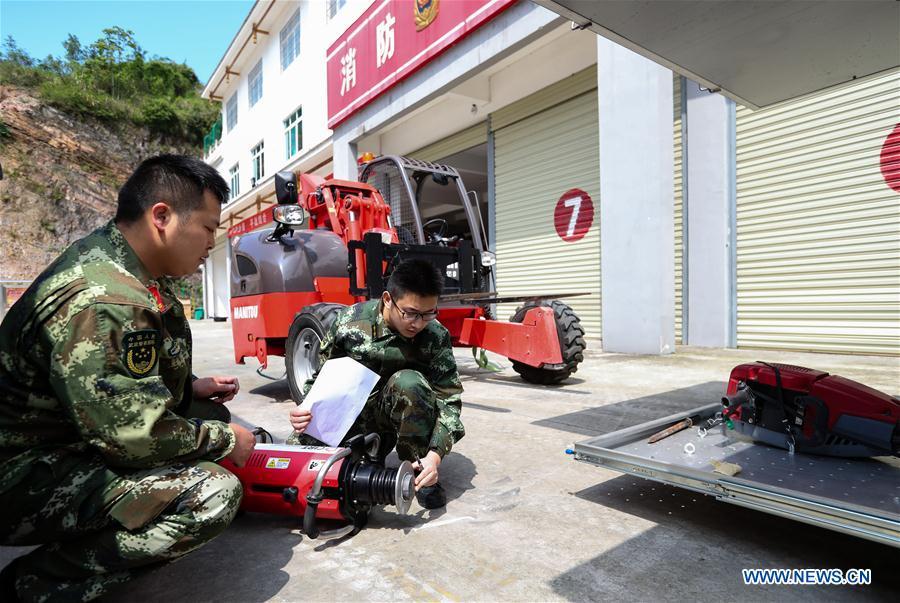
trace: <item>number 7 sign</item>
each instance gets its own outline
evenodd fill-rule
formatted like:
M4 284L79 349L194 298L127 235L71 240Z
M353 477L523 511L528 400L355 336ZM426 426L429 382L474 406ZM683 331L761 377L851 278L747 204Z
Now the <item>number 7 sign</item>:
M554 213L554 225L558 234L563 241L574 242L583 238L592 226L594 214L594 208L591 198L585 191L578 189L570 189L561 196L556 205Z

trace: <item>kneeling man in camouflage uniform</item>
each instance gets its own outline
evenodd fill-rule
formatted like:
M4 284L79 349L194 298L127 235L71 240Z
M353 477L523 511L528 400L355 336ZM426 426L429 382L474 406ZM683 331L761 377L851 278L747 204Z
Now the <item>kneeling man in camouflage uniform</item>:
M233 397L239 385L234 377L191 379L191 337L186 319L168 278L194 273L211 248L228 187L216 171L196 158L164 155L143 162L120 191L115 219L68 249L36 279L0 325L0 545L43 545L11 563L0 574L0 601L73 601L93 599L142 569L187 554L222 532L236 513L242 495L238 479L213 461L226 457L242 465L253 451L254 437L241 426L197 416L197 399L215 397L213 416L230 420L221 403Z
M381 435L382 455L386 455L395 445L400 459L414 462L419 472L415 482L419 503L426 508L438 508L446 505L446 495L438 480L438 469L442 459L465 433L460 417L462 389L453 353L449 332L436 320L438 299L443 286L441 273L433 266L424 260L409 260L399 265L391 274L382 297L348 307L338 315L320 347L320 366L330 358L351 357L381 376L360 415L344 439L360 434L375 432ZM287 443L317 443L303 433L312 419L308 410L292 409L290 420L295 431ZM303 394L308 393L318 373L304 384Z

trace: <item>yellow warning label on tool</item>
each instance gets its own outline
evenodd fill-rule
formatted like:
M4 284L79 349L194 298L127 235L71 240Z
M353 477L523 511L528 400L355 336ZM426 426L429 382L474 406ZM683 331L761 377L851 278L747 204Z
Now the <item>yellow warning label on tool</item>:
M291 458L277 457L268 457L266 464L266 469L288 469L290 462Z

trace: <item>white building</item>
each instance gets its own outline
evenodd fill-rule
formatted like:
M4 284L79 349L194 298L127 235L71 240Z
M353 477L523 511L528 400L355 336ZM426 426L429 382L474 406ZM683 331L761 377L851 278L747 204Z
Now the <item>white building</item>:
M222 103L222 116L204 144L205 160L217 169L231 186L232 196L224 208L219 240L204 268L205 307L209 317L223 319L228 316L230 258L228 248L227 229L274 203L274 173L285 170L325 175L331 172L331 131L327 128L325 52L330 42L347 28L366 5L343 0L290 2L268 0L255 3L203 90L203 97Z
M272 174L284 168L355 179L357 156L365 152L403 154L456 166L483 203L490 243L498 258L497 285L500 295L590 292L571 300L597 350L666 354L681 344L900 354L900 184L883 162L890 135L900 123L900 71L895 69L753 112L527 0L445 0L432 15L416 15L413 0L331 0L327 2L257 2L203 93L225 107L222 139L206 158L228 179L237 164L240 193L224 208L223 225L229 227L259 210L272 197ZM228 250L225 236L206 266L210 315L227 317ZM288 158L289 117L302 108L303 142ZM283 40L292 49L294 15L299 15L299 56L282 69ZM264 170L253 187L254 147L263 142ZM237 125L228 128L229 101L237 103ZM262 73L261 97L251 106L257 74Z

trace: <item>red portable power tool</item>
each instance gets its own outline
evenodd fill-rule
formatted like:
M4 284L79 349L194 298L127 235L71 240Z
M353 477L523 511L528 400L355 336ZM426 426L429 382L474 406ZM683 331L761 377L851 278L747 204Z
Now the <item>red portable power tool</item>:
M805 453L845 457L900 456L900 400L857 382L821 371L796 366L757 362L736 366L731 373L726 396L722 398L722 418L738 432L756 441Z
M225 459L219 462L239 478L244 489L241 510L303 517L303 532L313 540L321 534L316 520L330 520L347 524L345 528L322 534L330 537L361 529L366 523L372 505L395 505L400 514L408 512L414 493L414 469L407 460L396 468L385 468L378 456L379 438L377 434L353 437L344 448L264 444L258 444L247 463L242 468Z

